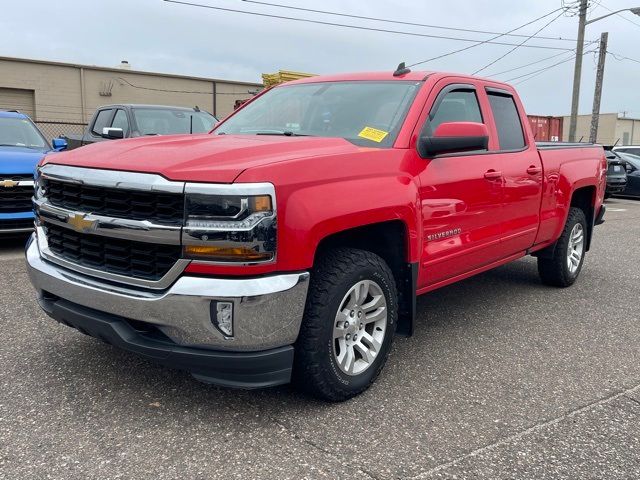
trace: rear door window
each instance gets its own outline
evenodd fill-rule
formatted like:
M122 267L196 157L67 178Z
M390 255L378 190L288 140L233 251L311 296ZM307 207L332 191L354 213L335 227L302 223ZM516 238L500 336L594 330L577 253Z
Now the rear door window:
M111 126L110 124L113 112L113 109L106 109L104 110L100 110L97 115L92 130L92 134L96 136L101 136L102 134L103 128Z
M511 95L491 92L487 92L489 101L493 114L497 130L500 150L518 150L524 148L525 144L524 133L516 105Z

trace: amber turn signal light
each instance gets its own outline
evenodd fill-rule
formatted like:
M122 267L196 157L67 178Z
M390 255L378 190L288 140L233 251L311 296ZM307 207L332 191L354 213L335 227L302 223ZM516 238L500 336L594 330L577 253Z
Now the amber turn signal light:
M185 256L221 261L259 261L270 260L273 254L269 252L258 252L252 249L244 247L225 247L217 246L195 245L185 245L184 250Z
M251 203L250 207L252 212L268 212L272 211L272 207L271 198L269 195L261 195L257 196L253 196L249 198Z

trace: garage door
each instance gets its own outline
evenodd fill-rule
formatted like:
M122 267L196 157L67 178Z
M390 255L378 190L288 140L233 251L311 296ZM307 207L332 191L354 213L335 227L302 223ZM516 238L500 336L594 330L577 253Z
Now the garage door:
M34 118L35 109L34 92L33 90L2 88L0 86L0 109L7 110L18 110L28 115L32 118Z

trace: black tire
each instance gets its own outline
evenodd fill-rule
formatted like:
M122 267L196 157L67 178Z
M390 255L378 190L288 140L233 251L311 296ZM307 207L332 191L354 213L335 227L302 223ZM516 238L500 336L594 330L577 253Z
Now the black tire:
M366 390L378 376L387 359L396 329L398 311L397 292L393 274L382 258L368 251L348 248L340 248L328 252L319 259L312 273L302 325L295 347L293 382L297 387L321 399L336 402L346 400ZM358 375L348 375L340 369L334 356L334 346L333 331L336 315L347 292L361 280L374 280L385 295L387 306L387 318L385 335L379 352L368 368Z
M569 269L567 262L567 258L569 246L570 235L576 224L581 223L585 237L587 233L587 224L584 212L580 208L571 207L565 226L561 235L557 242L551 248L551 252L543 252L538 258L538 271L543 283L547 285L564 288L572 285L578 277L582 268L586 254L586 237L585 244L580 262L576 271L572 273Z

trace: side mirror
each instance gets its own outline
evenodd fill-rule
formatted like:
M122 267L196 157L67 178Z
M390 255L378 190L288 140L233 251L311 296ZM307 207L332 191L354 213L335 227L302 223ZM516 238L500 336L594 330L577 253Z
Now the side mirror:
M52 144L53 150L57 151L61 151L66 149L68 146L67 140L63 138L56 138L52 139Z
M419 155L423 158L432 158L440 154L465 152L488 149L489 136L487 128L485 124L473 122L450 122L439 125L432 136L424 136L419 138L417 147Z
M102 134L101 136L106 139L123 139L124 137L124 132L122 128L103 127Z

